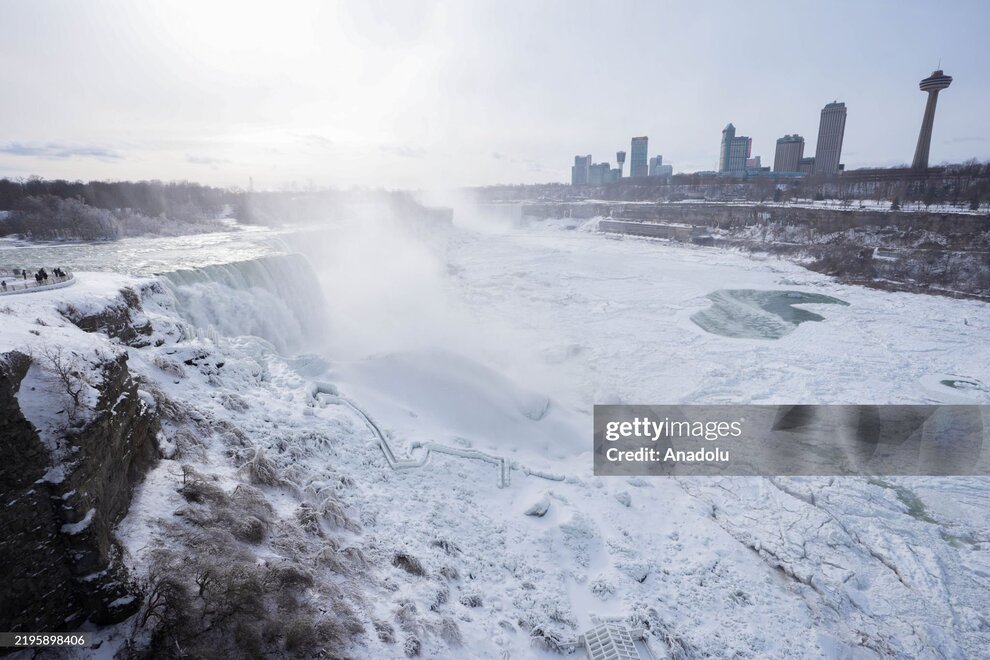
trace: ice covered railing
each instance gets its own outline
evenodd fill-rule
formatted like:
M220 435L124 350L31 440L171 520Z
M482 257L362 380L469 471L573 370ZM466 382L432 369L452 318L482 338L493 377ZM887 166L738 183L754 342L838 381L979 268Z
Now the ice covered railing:
M37 278L36 275L40 270L33 273L25 269L0 269L0 295L8 295L63 288L75 284L75 278L73 274L60 268L59 271L64 275L57 275L53 272L45 271L46 278Z
M402 470L422 467L426 465L432 453L441 453L468 459L485 461L496 466L499 489L509 485L512 470L518 470L527 475L555 481L564 481L563 475L533 470L505 458L476 450L449 446L433 442L415 442L411 445L412 453L409 457L401 457L397 456L386 436L368 414L351 400L339 394L336 386L326 383L313 383L311 393L314 404L321 407L328 405L342 405L352 410L366 425L375 437L389 466L395 470Z
M645 629L640 628L630 629L621 618L612 617L604 618L592 615L592 627L572 641L561 643L561 647L567 649L584 649L589 660L656 660L657 656L653 652L648 642Z

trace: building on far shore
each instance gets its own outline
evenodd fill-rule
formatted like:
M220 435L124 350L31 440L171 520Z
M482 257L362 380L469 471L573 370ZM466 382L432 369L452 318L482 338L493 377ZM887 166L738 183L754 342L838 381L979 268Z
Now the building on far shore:
M655 177L668 178L672 176L673 173L671 165L664 165L662 154L649 159L649 177Z
M736 136L734 125L730 123L723 130L720 148L719 173L737 176L744 176L747 171L747 162L752 156L752 139L745 136Z
M800 171L799 166L804 154L804 146L805 142L803 137L796 134L782 136L776 142L776 148L773 167L773 172L780 172L795 173Z
M847 111L844 102L834 102L825 105L821 112L819 131L815 156L814 169L815 174L835 175L840 171L841 152Z
M609 163L605 162L591 165L588 184L593 185L601 185L617 181L620 177L620 172L618 168L611 168Z
M815 157L804 157L799 160L798 169L797 171L804 174L812 174L814 170L815 161Z
M572 175L571 180L571 185L586 185L590 182L591 174L592 157L590 154L586 156L575 156L571 172Z
M630 166L630 177L635 178L646 177L649 175L648 160L648 136L633 137L631 143Z

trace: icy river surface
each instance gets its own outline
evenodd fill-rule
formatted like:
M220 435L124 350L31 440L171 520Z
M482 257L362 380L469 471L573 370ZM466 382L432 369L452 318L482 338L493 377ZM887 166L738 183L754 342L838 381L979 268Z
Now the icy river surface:
M987 479L597 479L591 475L591 414L594 403L990 403L990 307L986 303L847 286L786 261L595 232L593 224L469 222L424 235L387 221L361 219L320 228L282 229L231 227L230 231L181 238L131 239L96 245L0 245L0 268L54 266L161 276L186 321L213 337L260 336L300 378L331 383L375 419L400 452L427 442L484 452L562 477L559 483L515 475L509 488L497 488L488 468L448 457L366 489L367 507L380 503L376 534L398 534L416 551L425 553L439 532L457 539L487 605L463 619L466 643L494 658L500 648L528 658L533 648L502 619L542 616L564 630L581 631L593 613L622 616L638 610L691 657L980 657L990 645L990 497ZM341 469L368 470L368 464L341 459ZM537 503L544 516L523 515Z

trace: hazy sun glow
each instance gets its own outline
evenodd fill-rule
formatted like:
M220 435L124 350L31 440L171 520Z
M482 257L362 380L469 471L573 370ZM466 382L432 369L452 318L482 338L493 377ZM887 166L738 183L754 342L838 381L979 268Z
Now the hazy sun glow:
M607 161L635 135L649 134L651 154L660 153L680 172L714 168L720 128L730 121L754 140L754 152L770 160L775 138L794 131L813 137L820 106L836 97L850 106L844 157L849 167L908 162L924 104L916 83L941 60L957 81L940 106L932 157L936 161L990 156L990 142L980 134L990 89L986 57L965 53L966 33L980 30L972 15L987 10L979 3L944 9L955 36L929 32L918 3L833 4L829 10L783 5L757 13L721 3L567 3L295 2L287 4L234 2L62 3L45 1L5 7L0 33L4 101L0 105L0 175L84 178L184 178L225 185L278 187L315 185L403 187L566 180L574 153L588 153Z

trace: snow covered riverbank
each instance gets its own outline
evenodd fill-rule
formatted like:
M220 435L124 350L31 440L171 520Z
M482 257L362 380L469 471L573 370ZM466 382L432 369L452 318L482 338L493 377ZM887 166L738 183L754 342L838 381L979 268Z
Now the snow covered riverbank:
M461 229L427 242L390 241L341 228L304 239L310 272L293 259L229 266L158 282L108 274L80 273L77 287L1 301L0 349L37 354L43 341L87 356L95 351L127 351L130 369L167 412L160 441L162 459L139 490L119 533L131 571L145 578L165 551L191 554L207 531L247 564L307 571L292 594L318 622L327 603L340 603L334 642L356 657L555 657L549 649L589 627L592 615L621 616L648 629L651 648L672 657L978 657L989 644L990 479L612 479L592 476L590 414L593 403L843 403L988 402L990 307L978 302L882 292L842 285L784 262L640 239L606 237L561 223L557 226ZM796 290L850 303L796 305L820 315L773 339L728 337L707 332L690 318L711 305L708 295L721 289ZM489 463L436 453L419 469L394 471L360 413L314 391L316 381L357 403L398 450L415 456L418 443L432 442L503 457L518 466L560 474L561 482L513 471L506 486ZM141 293L140 319L153 327L139 347L76 328L63 313L113 304L123 286ZM244 492L252 492L258 533L226 530L219 512L238 510ZM138 616L99 634L111 650L130 637L147 644L152 632ZM228 304L253 299L258 322L241 335ZM309 304L327 315L325 329L313 338ZM319 279L323 296L293 298L284 292L312 286ZM974 384L965 391L942 385L946 373ZM191 480L211 495L197 502L185 484ZM271 604L271 621L290 622ZM58 434L57 416L43 432Z

